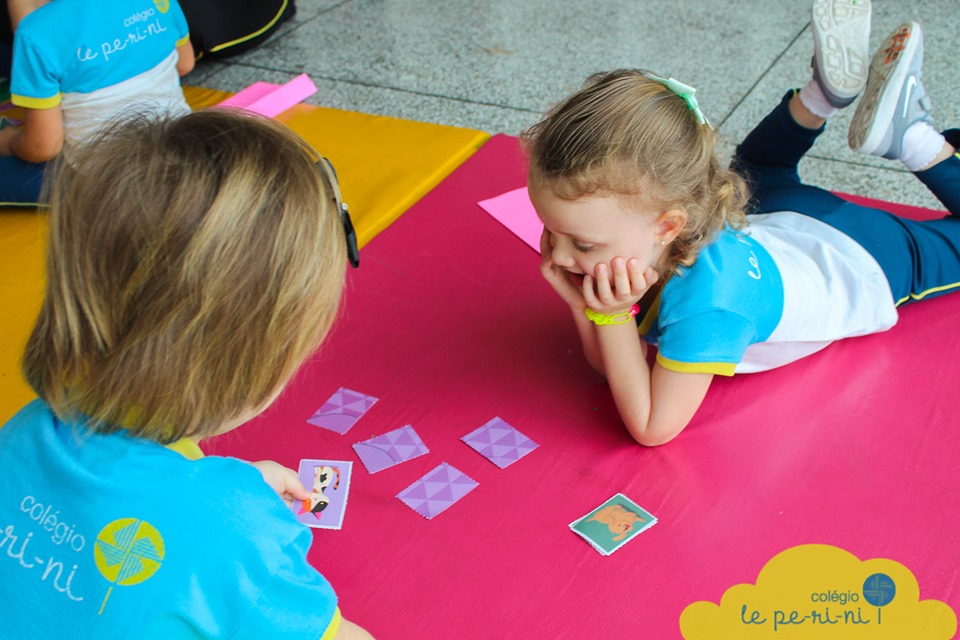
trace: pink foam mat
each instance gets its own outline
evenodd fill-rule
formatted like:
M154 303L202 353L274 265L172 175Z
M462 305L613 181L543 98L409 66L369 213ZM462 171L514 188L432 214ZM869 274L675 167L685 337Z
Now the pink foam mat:
M960 294L905 307L898 326L883 334L847 340L784 369L717 380L691 425L671 444L650 450L634 444L620 423L606 384L584 361L569 312L539 275L537 254L477 206L476 202L524 185L525 175L516 139L498 135L364 249L361 268L350 273L342 315L329 340L270 411L249 425L204 445L208 452L252 459L273 458L295 469L300 458L357 460L351 444L408 424L422 437L429 453L372 475L356 464L342 531L317 530L310 558L339 592L343 614L382 638L667 638L680 637L678 620L684 607L697 600L716 601L736 583L753 583L766 561L787 548L812 542L838 546L863 559L890 558L907 566L918 579L922 599L939 599L960 610L960 567L956 528L960 520L960 447L958 410ZM606 558L568 529L568 524L620 492L656 516L660 522ZM480 484L430 521L394 496L444 461ZM500 470L459 439L498 416L540 445L515 463ZM345 436L315 427L306 421L341 386L380 398ZM926 215L899 205L898 212Z

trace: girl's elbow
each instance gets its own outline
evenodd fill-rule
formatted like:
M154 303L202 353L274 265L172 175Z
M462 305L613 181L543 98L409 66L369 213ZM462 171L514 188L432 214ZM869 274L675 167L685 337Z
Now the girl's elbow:
M44 149L45 161L51 160L57 157L62 152L64 144L63 138L62 137L51 143Z
M37 154L36 158L31 161L33 162L47 162L52 160L58 156L62 150L62 142L55 145L51 145L43 149Z
M629 432L635 441L639 444L646 447L656 447L661 446L671 441L678 436L683 429L685 425L674 428L663 429L659 428L650 428L649 424L643 425L638 425L627 423L627 427Z
M678 432L666 435L654 434L632 434L636 442L641 445L647 447L659 447L673 440L680 433Z
M60 139L32 145L23 144L19 146L16 151L19 158L28 162L37 163L43 163L52 160L58 156L62 150L64 140Z
M192 71L195 67L195 60L192 58L187 58L181 57L177 64L177 68L178 74L181 78L186 75Z

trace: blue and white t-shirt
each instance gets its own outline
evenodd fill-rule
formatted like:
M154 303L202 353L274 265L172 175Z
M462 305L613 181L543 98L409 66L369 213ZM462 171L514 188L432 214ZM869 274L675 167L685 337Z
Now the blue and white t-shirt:
M122 2L78 0L53 0L24 17L15 33L10 97L14 104L33 109L47 109L62 103L66 148L89 139L108 121L124 111L184 114L190 111L184 99L177 69L177 47L190 40L186 21L177 0L135 0Z
M658 363L673 371L712 373L722 375L771 369L810 355L838 339L884 331L897 323L897 313L889 285L877 261L863 248L845 234L816 219L791 211L750 216L750 225L740 233L726 228L700 253L694 265L671 277L664 285L656 304L639 323L639 331L648 342L658 345Z
M205 457L191 440L182 449L189 457L156 443L123 435L92 435L80 425L61 423L41 400L30 403L0 429L0 466L5 474L0 493L0 636L12 639L44 638L105 639L210 637L238 639L283 638L331 638L341 622L336 597L329 583L305 559L313 537L251 465L231 458Z

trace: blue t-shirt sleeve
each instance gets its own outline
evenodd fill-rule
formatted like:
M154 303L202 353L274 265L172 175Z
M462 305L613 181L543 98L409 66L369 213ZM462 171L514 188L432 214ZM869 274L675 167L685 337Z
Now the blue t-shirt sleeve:
M307 555L312 539L312 533L304 526L302 532L285 548L277 569L271 580L267 583L231 638L235 640L270 638L320 639L326 637L327 630L340 624L340 619L336 596L332 587L326 579L307 562Z
M29 108L51 108L60 103L62 69L55 56L51 56L42 46L42 40L35 39L31 30L22 23L15 34L14 43L13 63L11 71L11 99L14 104ZM30 18L29 14L24 21Z
M657 361L666 369L686 373L709 373L728 376L733 375L737 364L741 361L748 346L756 340L757 332L755 325L751 320L737 313L720 309L714 309L683 318L662 327L657 343L658 347Z
M188 39L189 33L188 25L185 17L179 4L176 0L170 0L170 7L168 11L169 16L173 23L177 39L177 45L183 44Z

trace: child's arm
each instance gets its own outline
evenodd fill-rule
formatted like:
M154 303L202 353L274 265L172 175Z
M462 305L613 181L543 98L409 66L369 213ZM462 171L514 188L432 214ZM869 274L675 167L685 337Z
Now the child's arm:
M668 370L656 363L651 369L642 353L641 343L634 324L628 323L623 325L607 325L597 328L598 340L605 367L605 374L620 415L631 436L639 443L648 446L656 446L668 442L680 433L690 421L702 402L713 378L713 374L695 373L680 373Z
M250 463L260 471L265 481L288 505L297 500L305 500L310 498L310 492L304 487L295 471L285 467L274 461L266 460Z
M634 322L596 326L597 342L606 377L622 420L636 442L649 446L664 444L679 434L692 418L702 402L713 378L712 374L672 372L655 363L651 371L644 355L644 350ZM632 306L657 279L656 272L651 269L641 272L638 261L616 258L612 265L598 264L596 276L584 278L582 294L585 304L598 313L614 315L628 312ZM609 272L612 267L614 284L611 288Z
M24 109L24 124L19 128L9 127L0 132L0 156L15 156L25 161L38 163L50 160L57 156L62 149L64 137L63 120L61 106L58 105L48 109Z
M193 70L195 63L195 53L191 42L188 39L185 43L177 47L178 58L177 65L177 69L179 76L183 77L188 73Z
M289 504L296 500L302 500L309 499L311 494L300 481L296 472L272 460L265 460L249 463L261 472L266 483L284 499ZM372 636L361 627L345 619L341 619L340 626L332 640L373 640Z
M27 15L36 9L48 3L50 0L7 0L7 6L12 30L16 31L20 21Z
M585 303L581 291L569 280L565 270L557 266L552 259L551 234L544 228L540 242L542 260L541 265L541 273L544 278L558 294L570 307L581 341L585 357L594 369L603 375L604 371L596 336L596 327L588 320L584 314Z
M340 627L333 640L373 640L373 636L368 633L367 631L355 624L345 619L342 619Z

